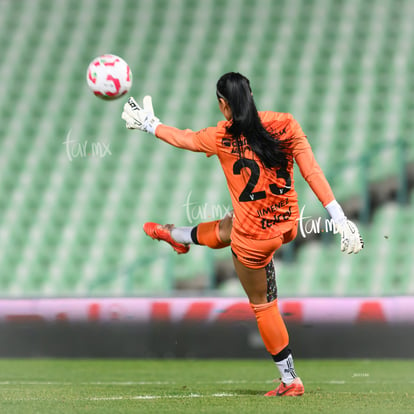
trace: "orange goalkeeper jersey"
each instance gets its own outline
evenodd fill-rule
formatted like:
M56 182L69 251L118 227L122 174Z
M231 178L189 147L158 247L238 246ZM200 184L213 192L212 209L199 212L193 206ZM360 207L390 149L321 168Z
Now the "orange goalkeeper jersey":
M276 168L267 168L250 148L245 138L242 139L242 160L239 154L235 140L226 132L226 128L230 125L230 121L220 121L216 127L209 127L199 131L183 130L160 124L156 130L156 136L174 146L198 152L205 152L208 156L217 155L219 159L225 175L231 198L234 212L233 230L248 238L264 240L274 238L293 227L299 215L297 194L294 188L293 167L293 159L297 162L302 174L324 206L334 199L331 189L314 157L307 139L300 126L290 113L259 112L263 126L278 139L286 142L287 146L288 165L286 169Z

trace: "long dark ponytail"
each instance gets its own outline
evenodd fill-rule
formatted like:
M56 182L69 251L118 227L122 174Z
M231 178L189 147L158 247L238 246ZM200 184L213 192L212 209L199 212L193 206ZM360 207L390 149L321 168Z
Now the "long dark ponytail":
M240 156L242 157L241 148L241 137L245 137L249 146L267 168L278 167L286 168L288 162L287 157L283 143L266 130L262 124L253 98L249 80L239 73L231 72L223 75L217 82L217 97L224 99L228 102L232 112L232 123L226 130L236 141Z

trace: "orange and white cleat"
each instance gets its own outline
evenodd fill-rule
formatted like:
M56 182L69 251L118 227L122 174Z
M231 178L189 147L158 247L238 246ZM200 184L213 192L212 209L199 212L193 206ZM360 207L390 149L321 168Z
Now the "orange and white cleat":
M144 232L150 237L156 240L160 241L164 241L170 244L175 251L179 254L184 254L188 252L191 246L181 243L177 242L173 239L171 235L171 231L174 227L172 224L163 225L156 223L150 222L146 222L143 226Z
M300 396L304 394L304 387L302 382L300 378L298 376L291 384L287 385L285 385L282 381L280 384L275 390L270 391L265 394L265 396L271 397L272 396Z

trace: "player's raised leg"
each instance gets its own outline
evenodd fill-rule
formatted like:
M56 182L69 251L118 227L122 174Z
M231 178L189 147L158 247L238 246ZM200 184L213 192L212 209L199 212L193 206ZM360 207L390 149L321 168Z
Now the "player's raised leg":
M231 211L223 219L201 223L195 226L186 226L176 227L171 224L162 225L157 223L149 222L145 223L143 227L145 233L153 239L169 243L178 254L188 253L191 244L204 245L214 249L219 249L229 246L233 215Z

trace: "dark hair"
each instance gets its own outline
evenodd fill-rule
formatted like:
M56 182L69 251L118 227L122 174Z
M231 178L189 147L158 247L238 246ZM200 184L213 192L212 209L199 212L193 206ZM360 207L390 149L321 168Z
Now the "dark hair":
M278 167L286 168L288 161L285 151L285 145L270 132L265 129L261 121L253 98L249 80L244 76L239 73L231 72L223 75L217 82L217 97L224 99L228 102L232 112L232 123L226 130L236 141L240 156L242 158L241 147L242 147L241 136L245 137L249 146L267 168Z

